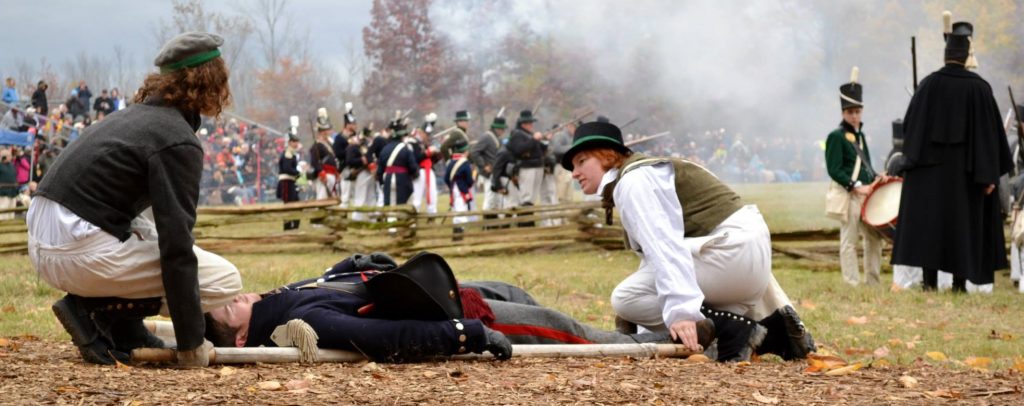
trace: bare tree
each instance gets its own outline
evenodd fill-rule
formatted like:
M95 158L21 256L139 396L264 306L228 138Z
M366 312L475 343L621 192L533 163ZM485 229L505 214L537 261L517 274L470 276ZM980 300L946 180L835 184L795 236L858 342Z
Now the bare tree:
M285 11L289 0L259 0L247 7L248 13L258 28L256 33L262 48L265 63L267 68L273 70L282 57L289 56L292 54L281 52L291 42L295 42L290 34L291 30L291 21Z

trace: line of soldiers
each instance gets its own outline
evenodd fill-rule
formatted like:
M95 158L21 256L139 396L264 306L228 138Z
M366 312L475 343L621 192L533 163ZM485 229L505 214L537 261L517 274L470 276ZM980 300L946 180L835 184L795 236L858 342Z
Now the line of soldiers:
M409 119L398 112L386 128L374 133L371 125L359 130L352 103L345 103L344 127L336 133L325 108L319 108L314 125L316 132L315 141L309 149L310 170L308 174L318 199L338 197L342 207L388 206L409 204L426 213L437 213L438 183L434 177L441 175L450 193L450 211L470 212L477 209L492 210L554 204L572 200L571 174L556 164L569 148L576 123L571 121L544 134L535 129L536 119L531 110L522 110L516 119L515 126L507 137L508 125L501 112L494 118L487 131L473 138L469 130L470 114L464 110L456 112L453 126L442 131L437 130L437 113L426 114L421 126L412 126ZM298 167L300 146L297 135L298 117L293 115L288 145L280 158L277 197L286 202L299 200L295 182L300 175ZM298 221L287 221L284 226L286 230L298 227ZM472 220L472 216L462 216L452 222L457 224ZM364 213L351 213L354 220L366 219ZM483 191L483 203L475 199L475 191ZM444 165L443 170L434 170L439 161Z

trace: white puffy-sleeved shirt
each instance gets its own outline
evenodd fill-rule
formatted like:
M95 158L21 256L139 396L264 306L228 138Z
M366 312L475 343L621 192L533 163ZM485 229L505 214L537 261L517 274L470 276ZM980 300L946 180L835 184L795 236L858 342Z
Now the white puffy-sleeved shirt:
M704 299L696 279L694 263L690 250L684 244L684 221L682 209L676 192L674 168L669 162L634 168L619 181L613 193L614 202L620 213L622 224L629 237L630 248L638 252L641 258L640 270L652 270L656 276L655 283L664 323L668 326L677 321L684 320L699 321L705 318L699 311ZM601 191L618 176L619 170L614 168L605 173L597 190Z

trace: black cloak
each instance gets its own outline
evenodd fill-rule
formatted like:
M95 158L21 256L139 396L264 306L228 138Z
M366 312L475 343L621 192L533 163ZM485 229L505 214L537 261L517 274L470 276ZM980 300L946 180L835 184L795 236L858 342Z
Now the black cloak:
M1000 176L1010 171L1012 162L999 111L989 84L978 75L952 63L924 78L912 99L904 119L905 139L903 149L907 162L891 263L943 270L978 285L992 283L994 270L1007 267L1002 215L997 190L985 196L984 191L988 185L998 185Z

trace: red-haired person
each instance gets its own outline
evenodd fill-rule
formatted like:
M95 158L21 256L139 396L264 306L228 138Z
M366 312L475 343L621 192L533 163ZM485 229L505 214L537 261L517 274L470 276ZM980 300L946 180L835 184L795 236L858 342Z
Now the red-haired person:
M815 349L813 341L771 271L771 248L768 228L756 206L743 204L739 196L703 167L682 159L652 158L634 152L624 145L620 129L608 122L590 122L582 125L575 131L571 148L564 155L561 163L579 183L585 194L600 194L610 223L612 207L618 208L627 246L640 256L640 268L617 285L611 296L612 306L620 319L652 331L669 331L672 337L693 349L698 349L698 329L704 330L712 322L717 336L711 355L722 361L747 359L754 353L774 353L786 359L802 358Z

